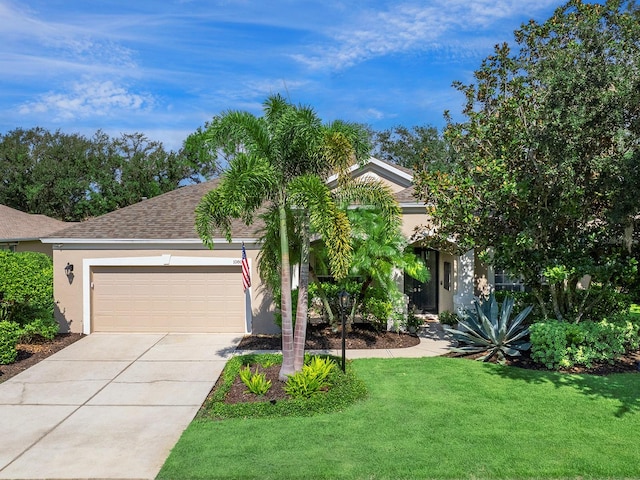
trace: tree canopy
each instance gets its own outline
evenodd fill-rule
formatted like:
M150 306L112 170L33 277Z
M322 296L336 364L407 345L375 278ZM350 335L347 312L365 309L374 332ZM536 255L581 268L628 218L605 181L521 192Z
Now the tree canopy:
M402 126L398 126L378 132L371 132L374 149L373 154L376 158L418 171L434 165L441 167L449 162L449 153L446 141L434 126L414 126L410 128Z
M90 138L77 134L69 134L58 131L50 132L41 128L34 128L29 130L17 129L0 136L0 203L25 212L43 214L65 221L79 221L93 216L97 216L177 188L181 184L198 182L216 174L219 168L214 159L203 160L199 152L187 148L176 152L167 152L160 142L152 141L141 133L123 134L118 138L111 138L102 131L98 131Z
M541 276L548 285L556 317L579 319L596 297L583 292L578 303L576 286L582 275L591 274L594 283L601 286L620 282L625 275L636 271L630 252L640 207L640 34L640 10L634 1L608 0L603 4L588 4L571 0L541 24L531 21L515 32L516 53L506 43L496 46L494 54L485 59L474 75L475 84L454 84L466 97L465 122L448 122L446 136L456 160L450 171L432 170L420 174L416 190L425 202L439 229L432 241L454 240L459 250L492 247L493 263L522 278L542 300Z

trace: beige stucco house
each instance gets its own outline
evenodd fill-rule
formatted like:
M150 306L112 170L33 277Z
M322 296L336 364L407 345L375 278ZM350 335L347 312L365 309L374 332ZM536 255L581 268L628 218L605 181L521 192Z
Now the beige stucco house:
M205 248L195 232L194 211L201 198L217 185L218 179L173 191L64 229L42 240L52 248L54 265L54 294L58 319L64 330L79 332L202 332L269 333L279 331L274 322L274 307L270 297L261 286L257 272L258 234L261 225L246 226L240 220L232 223L233 239L230 243L221 237L214 240L214 249ZM426 313L437 313L470 303L477 288L480 268L476 264L472 251L461 257L416 246L414 251L425 260L431 271L431 279L427 284L400 278L404 290L417 310ZM424 205L416 201L413 195L413 176L410 170L383 162L372 158L365 166L352 168L352 175L379 179L392 189L402 209L404 234L411 238L416 227L427 222ZM251 272L252 286L245 292L242 287L241 264L241 247L244 242ZM328 178L329 185L333 185L337 178Z
M30 251L44 253L52 257L52 251L51 245L43 244L39 238L48 235L69 225L68 223L57 220L44 215L36 214L30 214L8 207L4 205L0 205L0 249L10 250L15 252Z

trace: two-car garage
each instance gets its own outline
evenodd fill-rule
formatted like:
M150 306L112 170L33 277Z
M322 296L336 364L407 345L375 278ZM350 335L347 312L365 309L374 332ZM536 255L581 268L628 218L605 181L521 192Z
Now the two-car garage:
M190 263L202 263L202 259L190 262L188 258L182 257L165 258L157 257L142 259L120 259L88 260L84 267L88 291L85 295L84 333L104 332L243 333L247 331L247 298L242 287L241 267L236 259L218 259L211 265Z

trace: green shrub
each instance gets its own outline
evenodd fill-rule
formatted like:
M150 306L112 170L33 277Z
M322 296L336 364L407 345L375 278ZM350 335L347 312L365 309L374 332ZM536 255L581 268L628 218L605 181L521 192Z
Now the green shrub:
M13 322L2 321L0 324L0 364L6 364L13 363L17 356L16 346L20 335L20 327L17 323Z
M448 311L443 311L438 315L438 319L441 324L451 326L456 326L458 322L458 316L454 312Z
M0 321L12 321L15 314L16 304L15 300L11 300L3 298L4 295L3 292L0 292Z
M258 367L256 367L256 371L252 373L249 366L245 366L240 370L239 375L241 380L248 388L247 392L253 393L261 396L266 394L271 387L271 381L266 379L266 374L258 372Z
M583 320L599 321L603 318L610 318L615 315L628 313L630 309L632 298L629 294L621 292L612 287L602 287L598 285L591 285L589 291L590 298L596 298L601 296L592 309L588 311ZM588 292L580 289L577 293L577 301L582 301L583 297Z
M542 319L543 317L539 303L535 296L532 292L524 291L517 291L502 290L494 292L494 294L498 303L503 303L507 297L512 298L514 303L513 307L515 311L521 311L529 306L533 307L531 312L524 321L523 324L528 326L536 321L536 319ZM547 308L552 309L551 302L547 286L547 291L543 295L548 296Z
M310 361L304 365L301 371L289 376L284 388L284 391L293 398L308 398L330 387L331 383L328 379L331 373L335 369L336 363L331 359L314 356L310 358Z
M34 339L41 338L47 340L51 340L59 333L59 324L52 317L46 317L44 318L38 318L28 323L21 328L21 335L19 341L22 343L31 343Z
M363 307L366 317L377 332L385 331L387 330L388 320L392 317L393 311L393 303L388 299L382 299L375 297L370 297L365 300Z
M594 362L602 362L613 363L615 359L627 352L640 348L640 321L629 314L615 317L612 321L604 319L599 322L585 321L577 324L555 321L540 322L530 326L530 336L532 345L531 352L532 359L550 369L569 368L575 365L582 365L588 368L592 366Z
M2 309L3 315L10 314L12 320L23 326L39 316L53 315L53 271L52 260L46 255L34 252L20 252L16 253L0 250L0 289L5 305ZM11 311L7 312L7 302L11 302Z
M487 300L481 301L476 299L474 303L474 310L465 310L460 317L458 330L447 326L445 330L453 334L454 339L459 342L459 347L451 348L453 352L468 353L476 353L487 352L477 360L488 361L496 355L499 361L504 361L504 356L520 356L522 351L529 350L530 344L525 340L529 332L527 328L523 326L523 322L532 309L530 306L521 311L515 318L511 318L514 302L513 297L506 297L500 307L492 293Z

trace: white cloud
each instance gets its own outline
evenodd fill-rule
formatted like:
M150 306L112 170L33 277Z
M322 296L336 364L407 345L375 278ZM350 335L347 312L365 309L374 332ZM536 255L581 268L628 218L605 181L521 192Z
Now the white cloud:
M524 15L532 15L558 2L554 0L438 0L430 2L408 2L389 6L376 10L366 10L359 14L348 19L349 22L326 28L324 34L330 38L330 43L310 47L311 52L293 54L291 57L311 68L321 69L325 68L342 69L372 58L415 50L438 50L444 45L449 45L452 38L457 37L460 32L486 30L491 34L492 27L506 19L511 19ZM472 44L467 45L459 41L461 55L466 55L465 50L474 48Z
M37 113L50 113L57 120L70 120L95 116L106 117L104 116L121 115L141 111L151 107L155 103L152 95L131 92L126 87L116 84L112 81L89 81L87 82L73 84L70 92L62 93L50 92L40 96L37 100L21 105L18 112L23 115L29 115Z

